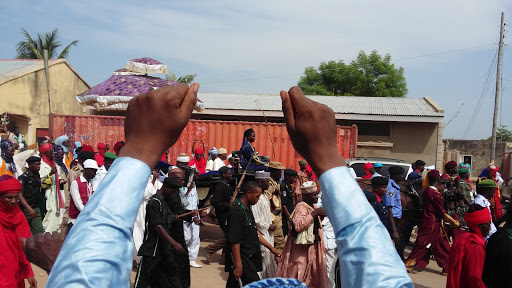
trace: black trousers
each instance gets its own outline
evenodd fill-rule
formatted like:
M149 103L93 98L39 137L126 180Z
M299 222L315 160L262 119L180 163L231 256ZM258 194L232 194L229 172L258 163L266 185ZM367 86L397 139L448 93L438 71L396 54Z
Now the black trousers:
M260 280L259 276L257 272L244 270L240 279L241 279L244 286L250 283ZM239 281L235 279L233 272L234 271L230 271L228 279L226 284L226 288L241 288L240 284L239 286Z
M169 287L170 288L189 288L187 287L182 287L180 279L179 270L173 255L158 255L155 257L147 256L143 256L141 260L135 281L134 288L145 288L150 287L154 288L158 287L163 288Z
M394 219L395 226L397 230L397 232L399 236L399 240L395 245L397 252L402 260L403 261L405 260L404 256L405 244L407 240L406 237L403 225L400 225L400 219L396 218L392 218Z

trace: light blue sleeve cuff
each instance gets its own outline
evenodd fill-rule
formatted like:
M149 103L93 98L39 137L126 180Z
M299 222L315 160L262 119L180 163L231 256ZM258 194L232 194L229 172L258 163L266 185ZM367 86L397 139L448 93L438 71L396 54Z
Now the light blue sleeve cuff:
M340 260L340 271L342 283L342 287L413 287L412 282L408 276L404 265L393 246L388 232L383 225L374 210L370 205L356 181L351 175L347 167L337 167L324 172L319 180L322 191L322 200L323 206L333 226Z
M49 276L47 287L129 287L133 248L132 233L134 223L151 171L147 164L137 159L126 157L116 159L101 183L77 218L76 223L71 230L66 239L55 264Z

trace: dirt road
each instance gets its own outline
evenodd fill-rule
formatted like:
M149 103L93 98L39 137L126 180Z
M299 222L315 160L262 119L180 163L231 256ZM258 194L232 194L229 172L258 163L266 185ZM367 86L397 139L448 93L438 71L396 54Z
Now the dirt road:
M219 265L218 260L220 256L220 251L213 256L213 262L208 265L205 260L205 252L204 247L213 242L218 238L222 236L222 233L216 224L206 223L201 229L201 246L198 258L196 262L204 266L201 268L191 268L191 288L217 288L224 287L227 279L227 274L224 270L224 266ZM414 283L416 288L433 287L446 287L446 277L441 274L441 270L433 259L423 271L416 274L409 274ZM33 266L36 279L38 282L38 287L46 287L47 276L45 272L37 267ZM136 274L132 271L131 278L133 284ZM411 247L407 247L406 251L408 256ZM27 287L29 287L27 282Z

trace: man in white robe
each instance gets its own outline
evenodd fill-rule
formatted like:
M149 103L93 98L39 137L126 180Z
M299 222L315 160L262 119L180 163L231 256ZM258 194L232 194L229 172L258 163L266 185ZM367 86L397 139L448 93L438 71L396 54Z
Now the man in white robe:
M274 231L277 227L272 222L270 206L270 203L267 197L260 197L258 202L251 207L255 220L258 231L268 243L273 246L274 244ZM277 265L276 266L275 258L271 251L262 245L261 245L262 260L262 271L258 273L261 279L271 278L275 277ZM270 176L270 172L256 171L255 177L262 188L264 190L268 189L268 183Z

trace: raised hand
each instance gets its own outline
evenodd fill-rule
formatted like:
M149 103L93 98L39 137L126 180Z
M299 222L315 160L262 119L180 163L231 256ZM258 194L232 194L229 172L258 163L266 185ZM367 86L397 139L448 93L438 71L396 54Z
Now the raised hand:
M129 103L125 125L126 144L121 151L119 156L124 157L131 157L145 162L149 167L153 167L158 161L165 150L175 144L189 120L197 100L197 93L200 85L196 83L189 86L183 82L174 87L169 86L158 89L141 95L132 99Z
M332 168L346 165L344 159L337 153L337 132L336 123L333 110L326 106L306 98L300 88L295 86L288 91L281 91L282 107L288 131L293 145L296 151L304 157L311 166L318 177L324 172Z

